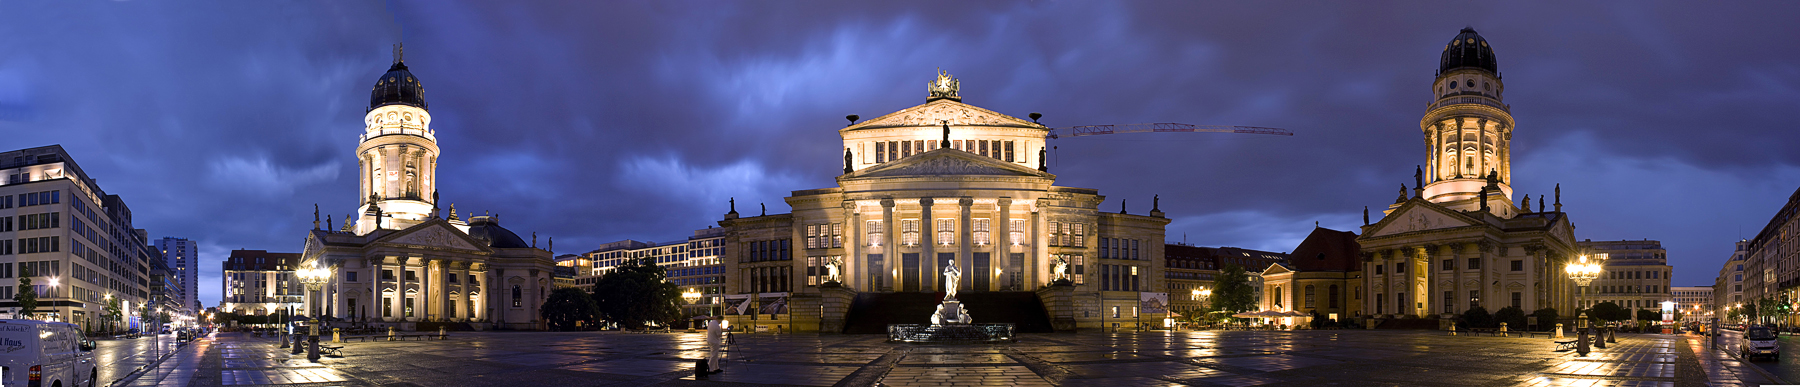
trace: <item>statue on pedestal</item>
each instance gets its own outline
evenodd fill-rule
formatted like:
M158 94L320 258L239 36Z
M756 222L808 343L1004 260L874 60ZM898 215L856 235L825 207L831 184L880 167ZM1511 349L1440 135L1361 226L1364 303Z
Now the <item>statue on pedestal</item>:
M952 301L956 300L957 289L959 285L962 273L953 259L947 261L943 273L944 277L945 301Z
M841 258L837 257L829 258L825 261L826 274L825 283L836 283L841 282L841 275L843 262Z

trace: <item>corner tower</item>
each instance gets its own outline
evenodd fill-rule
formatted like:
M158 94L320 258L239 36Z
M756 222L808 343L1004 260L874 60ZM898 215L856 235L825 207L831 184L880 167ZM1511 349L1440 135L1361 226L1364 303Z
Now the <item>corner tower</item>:
M372 88L371 100L365 115L365 128L356 151L359 160L360 196L359 218L355 226L356 234L365 234L379 228L398 229L420 223L436 214L435 168L439 153L434 132L429 125L431 119L421 83L409 70L403 60L402 51L397 47L393 64Z
M1514 123L1509 108L1502 100L1504 88L1493 51L1488 42L1471 28L1464 28L1444 47L1433 87L1434 99L1420 123L1428 153L1423 175L1422 198L1449 208L1464 211L1476 211L1483 208L1481 201L1486 201L1488 211L1503 218L1510 218L1518 212L1511 200L1510 140Z

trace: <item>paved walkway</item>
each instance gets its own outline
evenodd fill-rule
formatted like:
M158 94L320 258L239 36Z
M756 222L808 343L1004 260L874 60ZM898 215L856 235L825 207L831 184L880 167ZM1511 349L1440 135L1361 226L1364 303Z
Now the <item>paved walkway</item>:
M331 386L386 385L435 387L537 385L578 386L718 385L891 386L929 385L1082 386L1228 386L1395 385L1418 386L1641 386L1762 385L1773 379L1717 351L1706 351L1700 337L1669 335L1619 335L1618 342L1582 358L1570 352L1556 352L1550 339L1453 336L1431 331L1306 331L1298 332L1200 332L1026 335L1017 344L933 346L891 344L874 335L741 335L727 353L726 371L698 380L691 373L692 360L704 355L701 334L555 333L454 333L451 340L345 343L344 356L313 363L277 347L274 341L227 333L189 346L154 370L126 384L140 386L284 385Z

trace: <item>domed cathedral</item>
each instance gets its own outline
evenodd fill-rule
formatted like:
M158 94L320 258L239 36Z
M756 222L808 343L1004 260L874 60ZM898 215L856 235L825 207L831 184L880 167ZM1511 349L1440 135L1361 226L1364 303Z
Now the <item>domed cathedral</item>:
M330 217L321 229L317 211L298 268L322 268L331 274L323 283L305 289L303 310L337 324L360 323L397 326L404 330L420 328L419 323L452 325L455 329L541 329L537 311L552 288L552 253L536 247L535 235L530 243L499 224L499 215L458 217L453 204L441 215L435 177L439 152L421 81L411 73L397 50L394 63L374 84L355 155L359 162L359 206L335 231Z
M1434 86L1434 100L1420 122L1428 152L1427 159L1429 182L1424 187L1424 198L1463 211L1485 208L1499 216L1511 217L1514 210L1511 195L1510 145L1513 123L1509 107L1502 102L1503 86L1494 53L1487 41L1471 28L1465 28L1444 48ZM1494 181L1490 190L1481 189L1490 186L1490 178ZM1486 202L1485 206L1476 199Z
M1142 204L1134 215L1122 202L1114 212L1099 209L1106 198L1093 189L1056 186L1042 159L1047 126L963 103L958 80L941 72L928 87L926 103L862 122L852 115L850 125L838 131L843 141L843 170L836 187L795 191L785 199L792 213L740 216L736 203L719 223L725 230L727 279L721 312L741 324L800 331L883 333L890 323L925 323L944 292L954 288L976 323L1015 323L1021 331L1045 331L1161 323L1166 314L1160 304L1140 309L1140 297L1164 289L1161 259L1166 219L1153 200ZM957 272L959 280L947 284L946 271Z
M1533 209L1528 195L1512 201L1511 145L1514 123L1509 107L1501 101L1504 89L1493 47L1472 28L1465 28L1444 46L1433 86L1433 99L1420 123L1427 150L1426 163L1416 170L1410 190L1403 183L1397 199L1384 213L1385 217L1371 224L1365 207L1363 233L1357 240L1363 255L1363 310L1379 318L1426 318L1447 325L1450 317L1479 306L1491 312L1507 307L1518 307L1528 314L1543 308L1554 308L1566 317L1573 313L1580 291L1563 270L1581 254L1567 216L1563 210L1558 186L1553 209L1540 197Z

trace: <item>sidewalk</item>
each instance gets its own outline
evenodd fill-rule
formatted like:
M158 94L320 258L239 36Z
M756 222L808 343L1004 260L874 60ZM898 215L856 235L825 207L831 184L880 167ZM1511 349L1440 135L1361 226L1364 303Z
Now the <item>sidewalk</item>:
M346 383L352 385L363 384L324 364L308 361L304 355L291 355L291 350L278 347L279 343L271 339L246 336L240 333L219 333L208 339L199 340L177 352L154 369L133 380L122 381L116 386L161 386L278 385L316 383Z
M1708 385L1717 386L1732 386L1736 385L1757 386L1771 384L1787 384L1752 364L1747 364L1734 357L1722 349L1714 348L1709 349L1709 337L1682 335L1681 344L1692 350L1695 354Z

